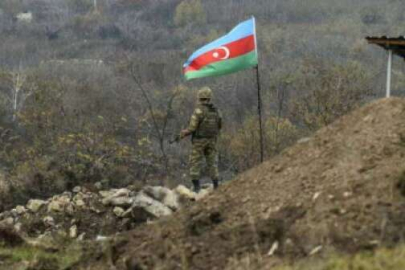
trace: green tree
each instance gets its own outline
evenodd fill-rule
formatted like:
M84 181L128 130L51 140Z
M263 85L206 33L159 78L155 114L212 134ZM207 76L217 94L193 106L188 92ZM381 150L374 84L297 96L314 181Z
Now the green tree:
M186 0L182 2L181 2L176 8L174 20L175 25L178 26L184 26L191 23L202 24L206 22L206 14L200 0Z

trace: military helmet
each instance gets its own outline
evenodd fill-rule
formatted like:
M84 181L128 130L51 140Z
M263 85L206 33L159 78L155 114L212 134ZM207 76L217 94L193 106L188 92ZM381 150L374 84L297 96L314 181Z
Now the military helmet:
M208 87L204 87L199 90L197 95L198 99L212 99L212 90Z

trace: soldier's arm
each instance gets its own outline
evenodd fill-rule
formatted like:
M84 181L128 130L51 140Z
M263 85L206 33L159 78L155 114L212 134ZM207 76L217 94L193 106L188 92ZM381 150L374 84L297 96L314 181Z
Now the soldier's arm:
M190 121L188 128L182 131L181 133L181 137L183 137L183 138L190 135L194 132L195 132L198 127L199 123L203 113L201 109L197 108L192 115Z

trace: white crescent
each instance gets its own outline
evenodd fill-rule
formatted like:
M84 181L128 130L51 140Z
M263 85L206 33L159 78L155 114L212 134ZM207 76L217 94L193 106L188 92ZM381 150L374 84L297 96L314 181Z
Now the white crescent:
M217 57L220 56L216 53L214 53L214 57L221 59L221 60L228 59L230 55L230 51L227 47L224 46L220 47L219 46L218 50L224 50L225 52L225 56L222 58Z

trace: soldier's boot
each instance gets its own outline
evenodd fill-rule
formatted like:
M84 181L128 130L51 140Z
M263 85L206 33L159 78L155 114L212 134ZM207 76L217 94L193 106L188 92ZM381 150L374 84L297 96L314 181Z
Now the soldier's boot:
M199 193L201 189L200 182L199 180L194 180L196 179L192 180L193 186L193 190L195 193Z
M214 190L218 188L219 184L219 180L217 179L213 179L212 182L213 182L213 186Z

